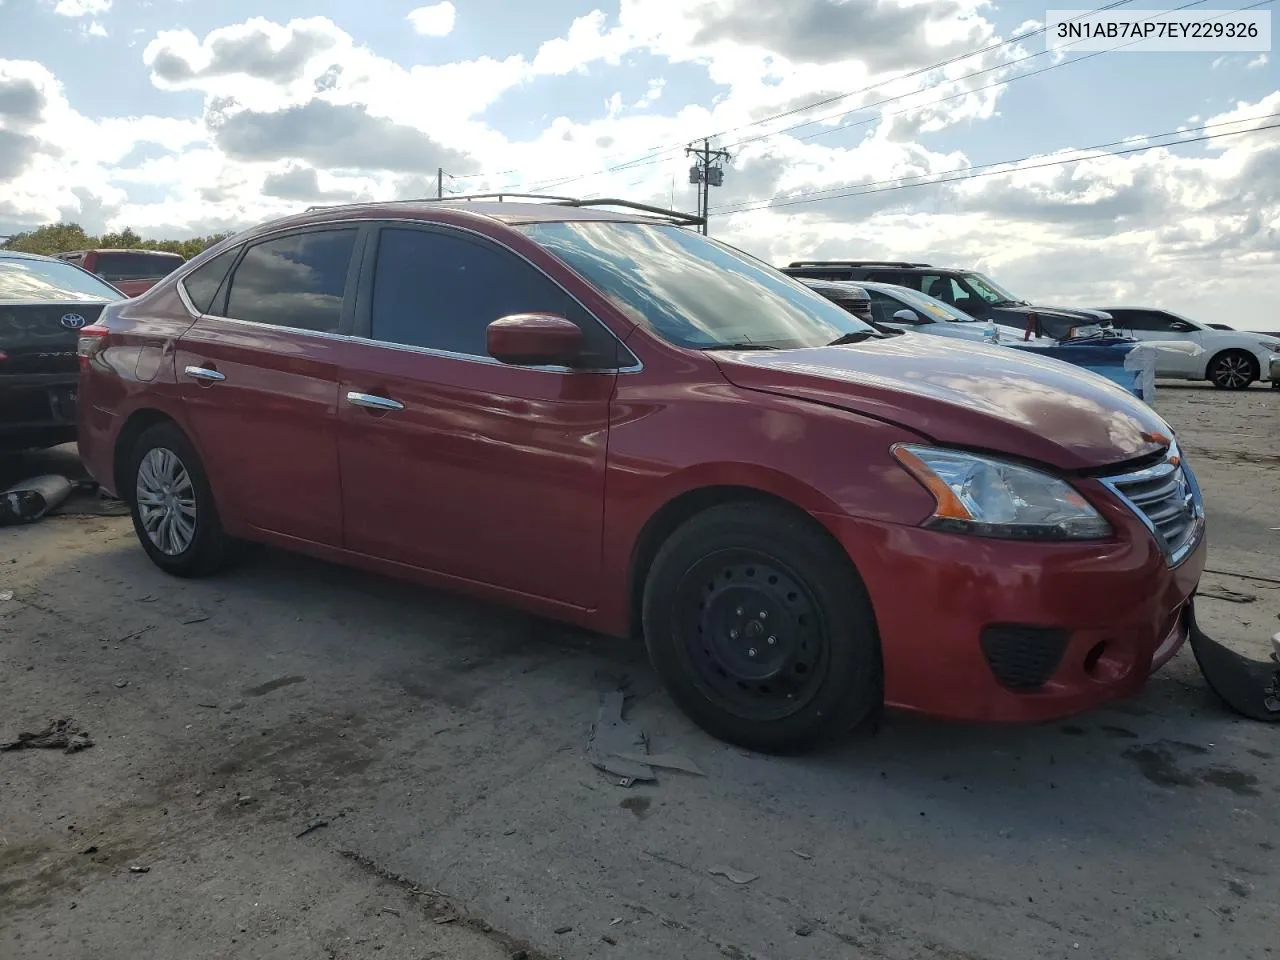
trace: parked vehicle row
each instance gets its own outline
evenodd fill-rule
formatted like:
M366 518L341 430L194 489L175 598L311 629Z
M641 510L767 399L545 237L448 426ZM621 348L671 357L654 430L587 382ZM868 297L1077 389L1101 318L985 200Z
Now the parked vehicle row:
M1141 307L1076 308L1034 305L1011 294L994 281L976 271L941 268L921 262L848 260L844 261L794 261L782 271L808 281L843 281L855 283L870 293L876 283L917 291L961 314L959 319L989 320L1001 327L1063 341L1104 336L1197 345L1199 350L1164 349L1156 352L1156 376L1173 379L1208 380L1220 389L1244 389L1259 379L1280 383L1272 367L1280 368L1280 335L1233 330L1222 324L1205 324L1170 311ZM927 332L938 333L947 328L932 328ZM973 336L956 332L953 336Z
M79 445L84 464L101 484L129 501L140 545L160 568L182 577L208 574L235 560L242 542L263 542L484 597L610 634L641 637L672 699L712 735L759 750L796 750L844 732L887 706L955 718L1027 722L1065 716L1135 692L1183 644L1205 555L1204 510L1194 475L1169 426L1149 407L1108 382L1070 366L958 340L886 334L787 275L687 228L696 218L612 201L458 199L324 208L260 226L216 245L137 298L108 304L80 337Z

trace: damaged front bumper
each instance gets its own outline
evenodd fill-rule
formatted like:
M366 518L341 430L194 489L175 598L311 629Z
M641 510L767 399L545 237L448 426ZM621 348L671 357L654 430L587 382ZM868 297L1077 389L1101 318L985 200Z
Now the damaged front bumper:
M1191 610L1188 620L1190 642L1194 655L1207 684L1226 706L1245 717L1265 722L1280 722L1280 632L1271 638L1272 650L1269 660L1255 660L1228 648L1208 637L1199 627Z

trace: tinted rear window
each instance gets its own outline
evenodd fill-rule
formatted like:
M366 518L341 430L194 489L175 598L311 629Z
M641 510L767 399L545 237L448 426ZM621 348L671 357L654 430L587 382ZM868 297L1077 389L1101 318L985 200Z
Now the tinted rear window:
M94 264L94 272L109 281L121 281L158 278L166 276L186 261L179 255L141 252L112 252L97 254Z
M320 332L335 332L339 329L350 264L357 234L357 229L337 229L296 234L258 243L248 249L232 277L227 308L228 316L235 319Z
M40 260L0 256L0 301L48 302L69 301L77 302L94 301L114 301L122 299L121 294L92 275L68 263L54 260Z
M223 288L224 281L240 249L236 247L216 256L187 275L181 281L193 305L201 313L220 313L222 298L217 296ZM215 296L220 304L214 310Z

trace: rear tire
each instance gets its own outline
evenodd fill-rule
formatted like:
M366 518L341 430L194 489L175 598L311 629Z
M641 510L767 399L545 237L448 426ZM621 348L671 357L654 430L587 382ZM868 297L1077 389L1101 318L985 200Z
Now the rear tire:
M698 726L723 741L766 753L796 753L842 735L878 712L882 702L880 647L871 606L864 587L843 551L807 518L765 503L731 503L707 509L681 525L658 551L644 586L642 618L646 642L653 665L674 701Z
M153 562L165 572L184 578L207 576L224 568L239 555L238 543L225 535L202 462L192 443L175 423L167 421L148 427L138 438L131 452L126 487L119 492L129 503L135 531L141 544Z
M1207 377L1217 389L1240 390L1248 388L1260 375L1257 359L1252 354L1242 350L1227 350L1213 357L1207 367Z

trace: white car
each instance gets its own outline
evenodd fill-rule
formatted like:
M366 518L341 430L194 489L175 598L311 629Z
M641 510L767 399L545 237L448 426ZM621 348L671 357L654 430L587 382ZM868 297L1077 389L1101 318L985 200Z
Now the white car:
M1216 387L1224 389L1244 389L1256 380L1274 379L1274 369L1280 367L1280 338L1267 334L1233 330L1221 330L1166 310L1143 307L1105 307L1105 311L1112 315L1114 330L1139 340L1177 341L1196 344L1203 350L1197 354L1161 350L1157 355L1156 373L1159 377L1211 381Z

